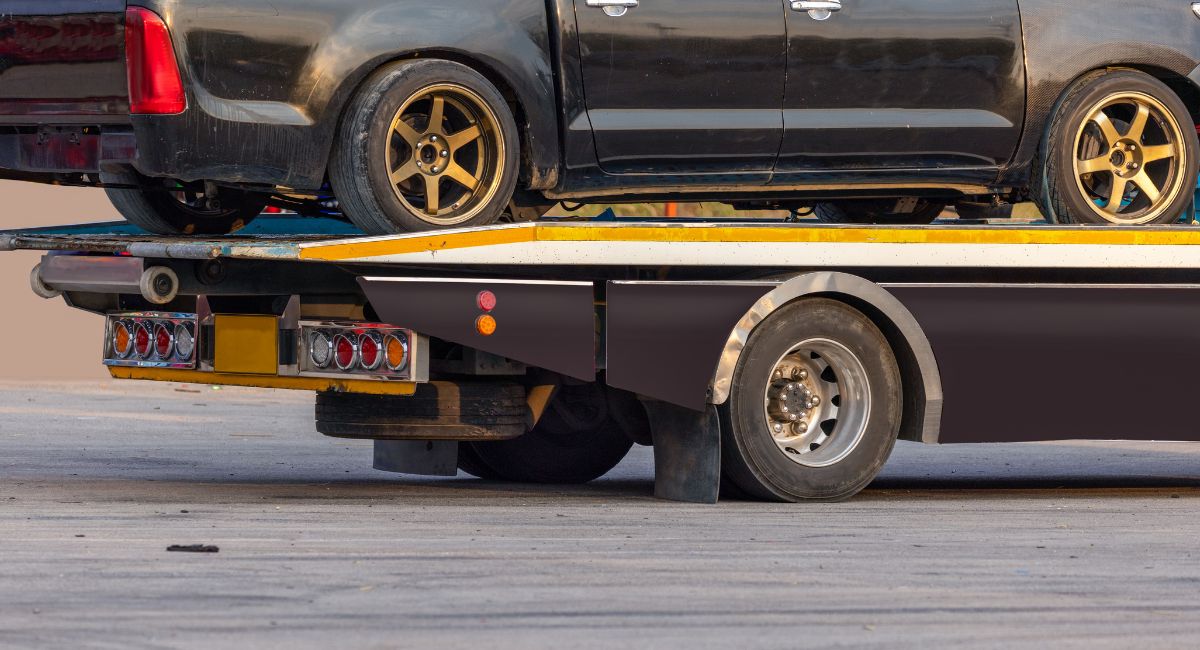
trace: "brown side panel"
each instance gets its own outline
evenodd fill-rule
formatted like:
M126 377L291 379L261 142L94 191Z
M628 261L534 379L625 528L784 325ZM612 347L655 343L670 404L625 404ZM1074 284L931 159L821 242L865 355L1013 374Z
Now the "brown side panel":
M609 385L702 412L706 408L709 386L731 332L752 306L776 285L770 284L614 283L609 283L607 315L607 381Z
M589 283L528 283L481 280L462 281L360 278L359 282L372 306L384 322L413 330L422 334L463 345L587 381L595 380L597 341L593 286ZM485 290L496 295L496 308L490 312L499 325L492 336L483 336L476 330L476 322L485 312L478 306L478 295Z
M1200 288L1030 287L978 286L974 287L887 287L914 314L931 342L941 373L945 396L941 443L1034 441L1064 439L1200 440L1200 411L1193 396L1200 373Z

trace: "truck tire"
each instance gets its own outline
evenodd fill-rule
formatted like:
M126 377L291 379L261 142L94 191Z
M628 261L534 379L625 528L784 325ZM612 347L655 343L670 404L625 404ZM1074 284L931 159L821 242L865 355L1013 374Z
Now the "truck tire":
M1062 223L1137 225L1174 223L1190 204L1200 162L1200 145L1194 131L1189 110L1171 88L1159 80L1136 70L1117 69L1095 72L1080 79L1067 90L1053 115L1034 168L1034 197L1044 214Z
M791 502L811 500L832 501L847 499L862 490L879 473L897 441L902 412L901 376L895 355L883 334L864 314L843 303L823 298L810 298L784 306L761 323L751 335L736 368L729 400L722 407L722 473L744 493L765 500Z
M346 216L369 235L486 225L494 222L507 210L517 183L520 155L519 135L512 111L498 89L481 74L462 64L444 60L426 59L393 63L374 74L347 108L330 162L330 180Z
M945 209L947 204L942 202L920 199L912 213L899 213L891 212L895 205L894 200L858 200L816 203L813 207L813 213L817 220L824 223L855 224L926 225L936 220Z
M149 189L127 189L105 188L105 192L112 204L127 221L150 233L165 235L224 235L238 231L261 214L268 202L267 196L231 189L222 189L220 193L221 207L212 209L204 205L206 198L203 194L184 190L176 191Z
M379 396L338 393L318 393L316 400L316 423L318 432L332 437L383 440L501 440L519 437L528 430L528 408L523 387L513 382L434 382L419 385L415 394L408 397Z
M528 433L516 439L499 442L468 443L479 460L505 480L526 483L559 484L580 484L601 477L622 461L634 443L609 411L604 388L598 384L560 387L538 424Z

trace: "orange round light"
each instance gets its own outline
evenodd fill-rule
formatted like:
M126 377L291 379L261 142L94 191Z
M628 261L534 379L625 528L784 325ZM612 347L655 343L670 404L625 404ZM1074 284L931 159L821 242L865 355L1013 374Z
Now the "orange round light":
M388 369L394 372L402 371L406 366L408 362L408 345L406 337L402 334L394 333L387 336L385 343L385 358Z
M479 317L476 321L476 329L478 333L484 336L491 336L497 331L497 321L493 316L485 314Z
M128 358L132 352L132 335L130 323L124 322L117 322L113 327L113 351L116 356L122 359Z

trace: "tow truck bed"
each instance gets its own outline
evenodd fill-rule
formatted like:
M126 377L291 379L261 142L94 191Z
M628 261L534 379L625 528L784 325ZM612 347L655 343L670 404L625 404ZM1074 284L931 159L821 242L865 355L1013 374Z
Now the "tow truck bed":
M783 317L803 320L803 306L835 302L868 319L886 340L885 355L894 355L901 379L894 395L876 396L876 405L899 399L896 437L929 443L997 442L1060 439L1200 439L1187 400L1154 400L1145 408L1132 407L1133 395L1151 386L1165 391L1189 385L1200 360L1200 228L1172 227L1130 229L1030 226L843 227L754 222L544 222L382 237L364 237L335 222L262 219L258 233L204 240L147 236L106 225L0 233L0 249L47 251L33 284L45 296L64 294L70 305L109 314L109 328L155 309L196 322L203 352L197 365L181 368L110 358L115 377L305 388L329 394L423 395L419 386L454 380L457 391L522 386L534 432L556 390L582 383L640 398L652 433L633 437L657 447L660 497L713 502L722 470L722 434L728 438L747 379L742 376L765 325ZM442 474L474 436L497 436L501 427L454 425L433 445L433 428L374 419L323 424L318 406L319 428L376 437L379 467ZM322 327L395 328L411 337L413 366L404 374L377 376L357 370L312 372L314 320ZM219 325L236 317L258 319L272 348L265 358ZM258 370L221 368L222 347L260 359ZM780 423L777 396L768 389L767 412ZM272 224L295 232L303 222L303 235L272 235Z

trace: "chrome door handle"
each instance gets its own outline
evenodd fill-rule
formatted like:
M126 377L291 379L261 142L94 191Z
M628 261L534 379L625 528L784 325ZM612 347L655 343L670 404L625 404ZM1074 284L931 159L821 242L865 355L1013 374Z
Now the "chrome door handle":
M586 0L587 7L602 8L606 15L613 17L619 17L625 15L629 9L639 7L639 0Z
M828 20L834 12L842 10L842 4L840 0L792 0L790 8L794 11L800 11L807 12L812 19L820 21Z

